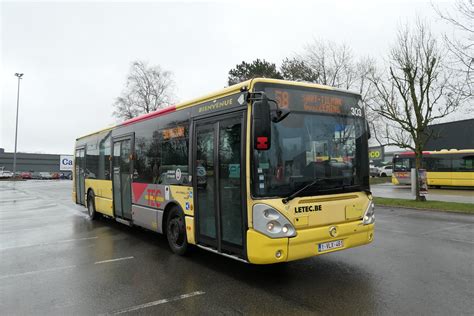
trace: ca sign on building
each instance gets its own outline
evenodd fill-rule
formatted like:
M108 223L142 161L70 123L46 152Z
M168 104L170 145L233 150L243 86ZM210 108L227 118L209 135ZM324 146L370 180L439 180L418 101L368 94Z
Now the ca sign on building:
M60 171L72 171L73 165L73 156L71 155L60 155Z

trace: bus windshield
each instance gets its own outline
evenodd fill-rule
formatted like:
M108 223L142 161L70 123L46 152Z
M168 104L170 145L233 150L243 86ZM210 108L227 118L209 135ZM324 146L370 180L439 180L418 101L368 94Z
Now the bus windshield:
M394 166L393 171L396 172L406 172L412 170L410 169L415 167L414 166L413 159L411 159L408 157L404 158L400 157L395 157L393 160L393 164Z
M323 113L299 112L292 111L289 116L279 123L272 123L272 138L270 150L266 151L255 151L254 186L254 195L263 197L276 196L283 197L288 195L318 178L326 178L313 187L307 189L303 195L312 195L332 193L340 191L360 190L363 183L362 165L367 163L368 159L363 150L365 133L365 121L360 117L355 117Z

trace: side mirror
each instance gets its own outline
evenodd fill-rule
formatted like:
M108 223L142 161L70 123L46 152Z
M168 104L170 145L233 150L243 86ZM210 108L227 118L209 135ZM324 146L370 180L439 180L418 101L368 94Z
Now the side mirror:
M253 102L252 111L252 133L253 139L254 149L261 150L269 150L271 143L271 119L270 106L267 98L264 94L261 99Z

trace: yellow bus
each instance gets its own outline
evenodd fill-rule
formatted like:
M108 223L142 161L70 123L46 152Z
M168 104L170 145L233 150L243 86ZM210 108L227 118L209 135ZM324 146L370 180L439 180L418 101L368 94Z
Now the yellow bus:
M452 150L430 151L423 152L422 164L422 168L427 170L427 181L429 186L437 187L446 186L457 186L474 187L474 149L457 150L451 149ZM405 153L396 154L393 159L393 163L392 184L410 184L411 174L411 169L415 167L415 157L413 152L403 152Z
M90 218L106 216L124 224L140 226L165 235L173 252L183 255L190 245L252 264L268 264L295 260L342 250L370 243L374 237L374 206L369 186L368 132L360 95L320 85L269 79L255 78L197 99L128 120L116 126L78 138L75 145L74 189L72 195L75 202L87 207Z

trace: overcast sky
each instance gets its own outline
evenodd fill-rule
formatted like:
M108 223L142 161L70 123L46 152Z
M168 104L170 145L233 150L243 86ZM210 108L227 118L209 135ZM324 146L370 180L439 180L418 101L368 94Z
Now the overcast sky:
M17 82L14 72L24 72L24 78L21 82L18 151L72 154L75 138L115 123L112 104L121 91L131 62L140 59L173 72L178 100L183 101L220 89L226 85L228 71L243 60L247 61L262 58L276 63L301 51L305 44L315 39L326 39L348 43L357 55L371 55L381 59L395 39L397 27L402 23L414 20L418 14L430 22L436 32L450 32L451 28L438 19L428 1L319 1L299 2L294 0L281 2L260 1L180 2L33 2L4 1L0 4L1 38L0 96L1 104L0 147L13 152L14 140ZM435 3L443 9L452 7L452 0Z

